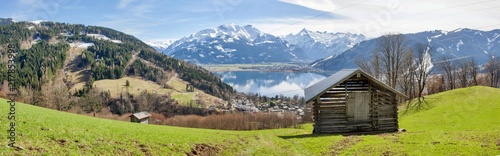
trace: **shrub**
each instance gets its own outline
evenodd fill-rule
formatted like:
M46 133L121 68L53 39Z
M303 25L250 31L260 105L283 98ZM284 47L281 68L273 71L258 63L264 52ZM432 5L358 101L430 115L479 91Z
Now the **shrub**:
M299 121L296 115L291 113L252 113L254 114L246 113L233 113L229 114L215 114L206 116L190 115L185 116L183 115L179 115L166 119L165 124L167 125L184 127L201 128L215 129L228 130L251 130L272 129L292 127L296 127Z

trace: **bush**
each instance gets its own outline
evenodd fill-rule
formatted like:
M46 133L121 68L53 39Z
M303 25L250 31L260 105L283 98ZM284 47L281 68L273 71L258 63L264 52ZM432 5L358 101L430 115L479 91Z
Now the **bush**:
M125 86L129 87L127 86L130 86L130 84L129 80L126 80L125 85Z
M185 127L200 128L217 129L226 130L251 130L272 129L292 127L296 127L299 121L295 114L287 113L255 113L251 114L247 113L232 113L230 114L215 114L206 116L190 115L185 116L183 115L179 115L166 119L165 123L166 125L175 126Z

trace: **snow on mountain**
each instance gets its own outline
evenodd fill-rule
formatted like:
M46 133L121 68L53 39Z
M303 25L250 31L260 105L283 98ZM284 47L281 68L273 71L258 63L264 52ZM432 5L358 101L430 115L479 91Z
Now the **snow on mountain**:
M48 22L45 20L33 20L35 21L30 21L30 23L37 24L38 25L42 23L43 22Z
M410 47L418 43L428 44L430 49L428 53L432 63L435 64L445 58L453 60L469 59L472 58L479 64L484 64L491 58L500 56L500 41L495 41L500 35L500 29L497 29L489 31L473 30L473 29L462 28L451 31L444 31L440 30L419 32L420 33L403 34L405 37L407 45ZM352 48L338 55L333 55L329 57L315 61L311 65L324 70L337 71L346 68L356 68L355 59L362 57L369 59L372 55L372 51L376 46L377 38L361 42Z
M231 24L229 25L222 25L215 28L202 30L189 36L178 40L171 44L164 52L164 53L173 57L195 63L209 64L212 63L255 63L278 62L305 62L310 61L301 48L297 47L278 37L262 32L253 26L251 25L242 26Z
M367 39L364 35L360 34L342 33L331 33L327 32L311 31L304 28L298 33L294 35L292 34L287 35L283 38L287 41L293 44L297 45L305 51L306 55L313 59L318 59L333 55L337 55L341 53L346 50L351 48L358 43Z
M74 43L67 43L71 46L69 47L77 48L81 48L85 49L91 46L94 46L94 43L77 42L72 42Z
M150 41L144 42L153 48L157 51L159 52L163 52L167 49L169 45L170 45L175 41L169 40L165 40L167 41L160 41L162 42L154 41Z
M121 43L123 42L119 40L115 40L111 39L108 37L104 35L100 34L85 34L88 36L101 40L106 40L110 41L114 43Z

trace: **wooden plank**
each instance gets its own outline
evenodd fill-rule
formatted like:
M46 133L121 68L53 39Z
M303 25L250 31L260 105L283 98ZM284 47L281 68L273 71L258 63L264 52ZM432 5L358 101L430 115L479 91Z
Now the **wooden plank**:
M323 127L320 131L320 133L342 133L349 132L349 130L337 129L323 129Z
M317 116L319 117L317 118L328 119L344 119L345 121L346 117L346 116L334 114L321 114Z
M320 105L319 108L320 110L324 108L331 108L340 109L344 109L347 107L344 105L336 105L332 104L330 105Z
M347 115L348 119L350 118L354 121L364 121L369 120L370 116L370 106L371 96L369 92L355 92L351 94L354 96L349 96L349 99L347 103Z
M347 100L348 99L334 98L321 98L322 103L327 102L346 102Z
M345 114L341 113L326 113L324 114L318 114L319 117L324 118L337 118L346 119L346 118Z
M335 94L339 94L347 92L345 90L333 91L329 90L324 93Z
M323 110L322 109L321 114L339 114L344 115L345 114L345 110L333 109L331 110Z
M346 104L346 102L344 101L321 101L322 105L335 104Z
M337 94L330 93L326 93L320 96L320 98L344 98L345 100L345 93L343 92L341 93L335 93Z
M343 125L327 125L323 126L318 126L322 129L327 129L340 128L344 128L347 126Z
M379 121L395 121L398 119L394 118L380 118Z
M346 106L347 104L346 111L346 116L349 118L353 119L354 117L354 116L356 109L356 103L355 96L357 95L350 93L348 97L348 100Z
M326 111L330 111L341 110L345 112L346 105L337 105L333 107L318 107L318 110Z
M351 87L364 87L368 86L368 84L356 83L357 84L353 84L341 85L343 84L337 86L341 87L346 87L344 86Z
M347 121L343 120L344 121L338 120L333 121L331 120L327 120L323 121L319 123L321 126L326 125L346 125Z
M378 112L394 112L395 107L396 107L398 106L390 105L379 105L378 108Z
M390 124L386 124L382 125L382 124L377 127L380 129L397 129L397 126L393 124L392 125Z
M320 100L346 100L345 96L343 94L342 96L330 97L326 97L320 96Z
M398 122L393 120L389 120L383 121L385 120L380 120L377 122L381 125L386 124L392 124L394 125Z
M333 109L330 108L326 109L321 109L321 113L324 114L343 114L345 117L345 114L346 110L344 109ZM331 107L334 108L336 107Z

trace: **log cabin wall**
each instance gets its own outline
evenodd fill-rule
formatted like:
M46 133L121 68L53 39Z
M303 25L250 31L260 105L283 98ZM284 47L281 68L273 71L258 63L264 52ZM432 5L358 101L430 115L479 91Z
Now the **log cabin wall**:
M314 127L314 133L334 133L355 132L378 131L397 131L398 127L397 116L397 107L396 94L386 90L382 87L375 85L366 77L357 75L350 78L335 86L331 87L318 97L314 101L313 105L314 111L313 113L315 122Z

